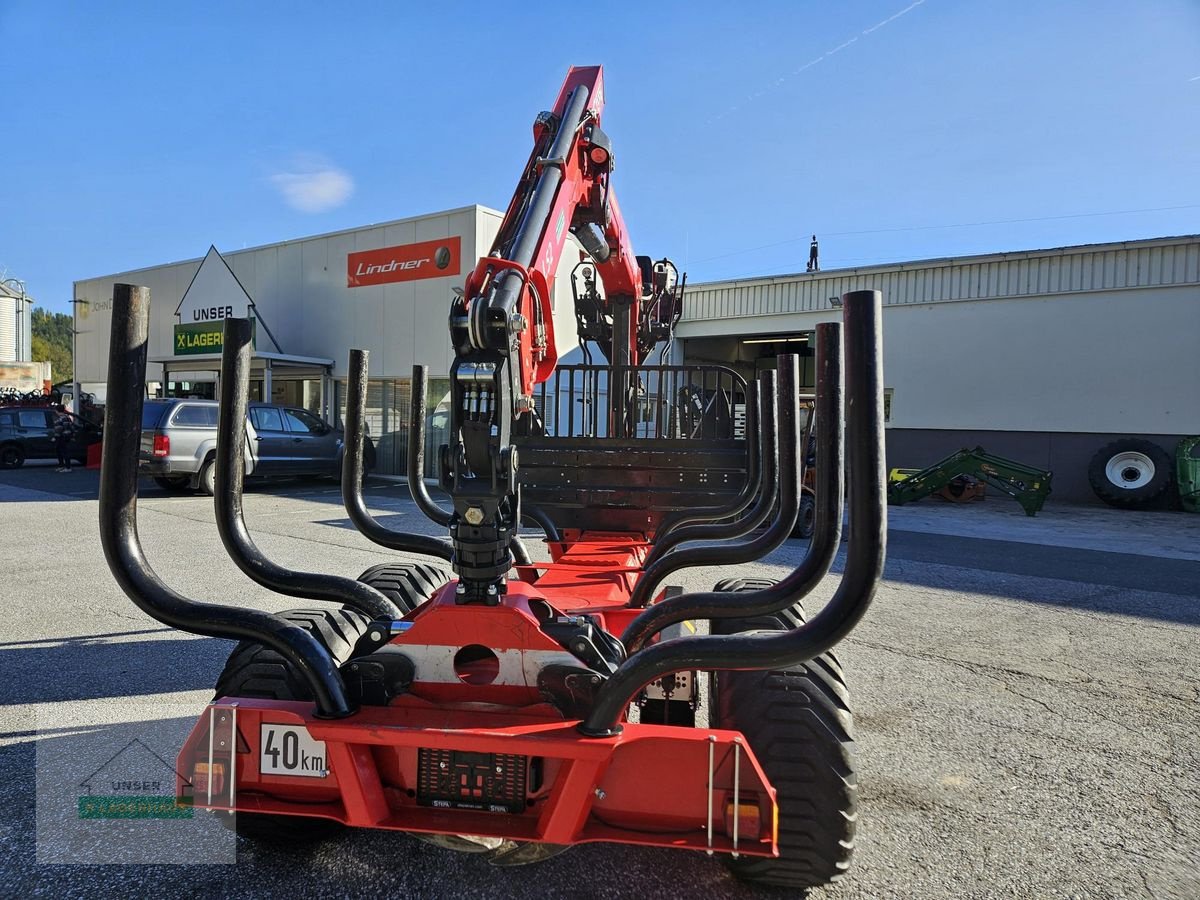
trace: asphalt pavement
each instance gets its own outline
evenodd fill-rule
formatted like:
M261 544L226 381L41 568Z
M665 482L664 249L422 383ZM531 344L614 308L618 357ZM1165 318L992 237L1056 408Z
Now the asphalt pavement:
M888 564L876 604L841 649L856 709L861 799L858 849L848 877L813 898L1200 898L1200 516L1050 506L1035 520L1002 498L962 507L928 501L892 511ZM68 751L169 711L185 724L202 711L231 644L172 632L142 614L119 590L105 566L97 537L96 473L29 467L0 474L0 884L8 896L85 897L105 895L516 897L787 897L745 886L702 854L607 845L581 846L537 866L504 869L394 833L354 832L309 850L267 849L240 842L223 861L190 846L170 847L174 864L138 864L152 857L147 847L101 848L104 865L69 864L54 856L54 821L48 804L38 802ZM256 487L246 495L247 522L263 551L287 566L352 575L396 555L370 544L349 526L332 483L301 481ZM209 499L169 495L145 482L139 524L150 562L169 584L191 597L278 610L296 605L253 584L223 555ZM393 526L435 533L397 484L375 480L368 504ZM778 576L802 557L806 544L791 540L772 556L735 574ZM674 579L698 590L733 571L693 569Z

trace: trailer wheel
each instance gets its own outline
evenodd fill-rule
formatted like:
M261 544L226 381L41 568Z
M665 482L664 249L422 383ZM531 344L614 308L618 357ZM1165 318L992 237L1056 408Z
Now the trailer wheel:
M279 653L256 642L242 641L235 647L216 683L215 696L249 697L280 700L311 700L312 696L307 684ZM319 841L342 830L341 822L322 818L239 812L233 815L218 813L220 823L252 841L276 844L298 844ZM349 660L359 639L365 634L370 618L353 609L301 609L279 613L281 617L306 629L329 651L337 667Z
M1127 438L1111 443L1099 450L1091 459L1088 470L1089 481L1095 494L1106 503L1114 507L1132 509L1141 508L1162 495L1170 486L1172 462L1166 451L1152 442L1143 439Z
M427 600L439 589L451 580L451 574L441 566L423 563L384 563L369 568L358 577L358 581L365 583L384 594L405 612L409 612Z
M779 796L779 858L746 857L725 860L732 873L745 881L802 890L838 881L849 868L857 822L857 786L852 715L842 667L832 653L786 671L717 672L711 680L710 706L716 727L741 730ZM803 622L803 611L798 606L777 616L737 620L712 620L713 632L726 634L755 629L781 630ZM741 578L718 584L715 589L754 590L773 583Z

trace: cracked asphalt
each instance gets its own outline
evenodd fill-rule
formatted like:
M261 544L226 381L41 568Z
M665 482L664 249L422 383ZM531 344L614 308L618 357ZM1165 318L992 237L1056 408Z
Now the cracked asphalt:
M1200 516L1051 506L1034 520L1001 497L965 507L927 502L892 510L886 579L867 618L841 648L856 708L861 803L857 853L848 878L813 898L1200 898ZM605 845L583 846L532 868L501 869L391 833L354 833L307 851L236 846L236 864L203 865L195 846L173 848L181 865L137 865L139 847L118 848L101 866L46 863L55 822L34 813L52 752L143 718L168 703L185 721L201 712L230 644L178 635L141 614L118 590L104 564L96 536L96 475L28 468L0 473L0 520L3 524L0 641L0 882L8 896L175 895L197 891L216 896L618 897L634 893L665 898L786 896L748 888L702 855ZM351 575L391 557L349 529L332 484L298 482L258 488L246 495L248 524L263 550L286 565ZM150 561L169 584L194 597L279 610L296 604L254 586L223 556L208 500L147 490L140 508L142 534ZM372 483L369 502L392 526L432 531L396 484ZM801 559L805 544L795 541L738 574L776 576ZM729 570L695 569L678 578L687 589L706 588ZM832 577L810 607L832 594Z

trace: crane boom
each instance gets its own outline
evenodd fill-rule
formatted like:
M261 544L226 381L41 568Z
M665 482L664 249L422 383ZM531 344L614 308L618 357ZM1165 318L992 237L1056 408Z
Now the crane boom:
M603 288L602 295L592 278L585 294L575 296L581 340L595 340L614 368L610 394L623 396L629 389L630 367L639 365L657 342L668 337L679 310L678 283L673 264L634 255L611 181L614 161L612 143L600 126L605 100L602 66L570 68L552 109L538 115L533 126L534 145L489 255L481 258L452 304L449 328L456 356L452 369L451 445L442 466L443 485L456 501L450 531L456 547L456 568L469 600L486 600L502 591L511 558L508 548L520 517L516 451L511 442L513 422L532 413L534 387L550 378L558 361L551 302L552 284L570 234L582 245Z

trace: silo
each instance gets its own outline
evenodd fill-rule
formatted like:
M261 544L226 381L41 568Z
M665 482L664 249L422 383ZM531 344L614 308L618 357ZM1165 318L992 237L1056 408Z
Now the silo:
M17 362L18 328L17 316L20 299L0 291L0 362Z

